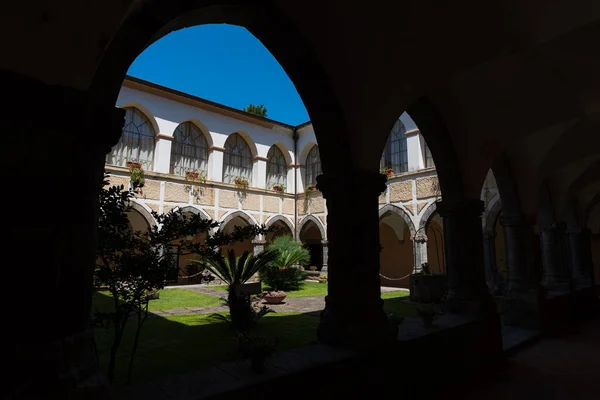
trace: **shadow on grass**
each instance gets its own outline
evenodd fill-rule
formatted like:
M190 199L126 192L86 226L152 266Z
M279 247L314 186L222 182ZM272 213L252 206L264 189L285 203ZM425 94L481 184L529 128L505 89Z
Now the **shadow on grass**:
M151 381L155 379L199 369L212 365L237 360L237 334L222 319L210 314L191 314L164 318L158 317L148 319L143 328L133 370L132 384ZM320 312L303 313L278 312L268 314L259 321L250 334L277 337L279 352L316 343L316 334ZM118 352L114 386L118 387L125 384L127 369L137 321L131 320L128 324L122 344ZM113 331L99 328L94 331L99 358L102 368L107 368ZM398 317L407 317L416 316L415 310L404 302L406 297L384 299L384 311ZM112 306L112 298L96 292L94 302L103 307Z

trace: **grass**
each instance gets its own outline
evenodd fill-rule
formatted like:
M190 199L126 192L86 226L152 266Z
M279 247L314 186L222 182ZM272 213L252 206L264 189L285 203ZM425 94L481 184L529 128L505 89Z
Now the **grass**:
M134 366L133 383L152 380L162 376L200 369L214 363L228 362L237 359L237 338L235 332L228 328L228 324L210 315L193 314L163 318L149 319L143 328ZM269 314L260 320L252 333L257 335L276 336L279 341L277 351L283 351L311 344L316 341L316 329L320 319L311 315L296 313ZM133 320L128 326L117 359L117 368L115 372L115 386L124 385L135 326ZM95 337L101 364L104 369L107 365L110 347L112 340L111 332L97 328Z
M323 296L327 295L327 284L322 283L310 282L305 282L301 286L299 290L291 291L286 291L287 297L290 298L296 298L318 296ZM210 286L210 288L225 292L227 291L227 285L220 285L218 286ZM262 290L267 290L264 286Z
M392 314L396 317L418 317L413 305L408 304L404 302L409 295L409 292L405 291L395 291L393 292L386 292L382 293L382 299L384 299L384 304L383 309L386 314Z
M166 289L160 291L160 298L149 301L149 311L157 311L189 307L203 307L220 305L223 302L217 297L198 293L182 289ZM114 311L114 306L112 297L108 291L95 292L92 301L92 308L102 312L107 312Z

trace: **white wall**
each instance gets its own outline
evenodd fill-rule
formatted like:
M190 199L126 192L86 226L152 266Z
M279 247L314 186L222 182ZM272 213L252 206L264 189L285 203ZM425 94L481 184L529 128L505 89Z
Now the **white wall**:
M198 120L209 132L208 143L218 147L223 147L228 136L234 132L241 132L243 136L250 139L249 145L253 152L253 156L266 157L270 147L277 143L282 151L288 155L290 163L294 160L293 153L294 146L293 137L293 130L287 127L276 125L270 128L185 104L127 87L122 87L117 100L117 106L140 105L152 116L158 127L158 134L172 136L177 126L181 123L191 120ZM155 154L155 171L169 173L171 143L168 139L158 139ZM214 181L222 181L222 153L214 150L209 156L209 165L208 178ZM262 160L256 160L253 166L253 186L265 188L266 179L266 162ZM288 185L291 191L293 185Z

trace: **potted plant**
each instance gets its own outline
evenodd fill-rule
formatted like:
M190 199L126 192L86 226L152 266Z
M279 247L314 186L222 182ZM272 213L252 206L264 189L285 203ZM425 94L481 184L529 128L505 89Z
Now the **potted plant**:
M250 360L251 368L255 373L261 373L265 371L266 363L267 358L273 354L276 348L277 342L277 338L270 338L263 336L251 336L244 334L239 334L238 339L239 351L242 357Z
M414 302L435 303L440 303L446 291L447 285L447 278L445 274L437 274L432 272L428 263L423 263L421 266L422 268L420 272L409 275L410 300Z
M185 174L185 179L186 183L193 185L200 183L204 184L206 181L206 177L204 172L203 171L199 171L193 170L195 171L186 171Z
M312 271L316 271L317 269L317 267L313 265L311 265L310 267L309 265L309 270Z
M284 192L285 190L285 185L281 184L276 184L272 187L274 191L280 192Z
M317 190L316 187L316 185L307 185L305 188L305 195L308 196L309 194L310 193Z
M392 168L386 167L387 168L382 168L380 169L380 173L386 176L387 180L395 174L395 172Z
M285 292L283 291L269 291L265 292L263 297L268 304L279 304L283 302L283 301L287 296Z
M144 187L145 181L144 175L144 171L141 166L141 163L133 162L128 162L130 173L130 178L131 184L134 190L138 188Z
M414 307L416 311L421 318L425 327L433 327L433 321L439 313L436 307L435 303L422 303L415 307Z
M131 169L133 168L137 169L141 169L142 168L142 164L139 162L127 161L126 164L127 168Z
M234 180L234 182L235 186L239 189L247 189L249 185L249 184L248 180L242 177L236 177Z

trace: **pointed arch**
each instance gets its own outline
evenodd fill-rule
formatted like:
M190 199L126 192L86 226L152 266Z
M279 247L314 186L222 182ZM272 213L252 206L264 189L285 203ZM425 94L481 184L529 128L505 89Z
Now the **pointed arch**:
M222 231L227 224L232 220L237 217L239 217L243 220L250 225L258 225L258 223L254 217L246 212L241 210L237 210L235 211L231 211L227 213L223 216L221 220L221 224L219 227L219 231Z
M435 201L434 201L427 207L426 207L421 216L419 223L419 229L417 230L425 232L427 228L432 217L437 210L437 205Z
M383 207L379 209L379 218L380 222L387 216L394 214L400 216L404 221L407 225L409 229L411 239L413 239L416 232L414 224L410 216L407 211L400 207L391 204L387 204Z
M233 183L239 177L246 179L251 185L252 183L254 157L249 143L242 134L236 132L229 135L224 145L225 150L223 156L223 182L228 183Z
M207 212L201 208L197 206L193 205L186 205L188 206L179 207L181 206L177 206L172 210L176 211L179 210L183 213L189 212L190 213L194 214L199 215L204 219L210 220L211 218Z
M176 128L173 134L173 140L171 145L170 162L170 173L176 175L184 176L188 171L193 172L202 172L206 174L208 171L209 150L210 146L205 134L199 126L191 121L187 121L179 124Z
M293 159L290 155L290 151L283 142L279 141L279 142L274 143L271 147L275 146L282 152L285 159L286 163L288 166L293 163Z
M194 124L201 132L204 136L207 142L209 148L213 146L214 145L214 141L210 132L210 131L206 125L201 121L197 118L190 118L185 120L180 123L181 124L188 122Z
M155 219L152 215L152 209L145 204L139 202L135 199L130 199L130 208L136 211L147 221L149 227L154 227L158 225Z
M313 215L305 215L307 216L303 217L298 225L297 233L297 237L300 237L300 234L306 225L309 221L313 222L316 225L320 232L322 240L327 240L326 231L322 223L319 218L318 218Z
M483 235L488 234L493 235L496 229L496 223L499 216L502 211L502 207L501 196L498 194L490 200L488 209L485 212L483 220Z
M292 234L294 232L293 225L291 221L286 217L280 214L276 215L274 215L270 217L265 221L265 226L269 227L275 223L277 222L281 222L285 224L289 229Z
M318 146L318 144L314 141L310 141L306 143L306 144L300 152L300 154L298 158L298 162L302 165L305 165L308 154L313 148L314 146Z
M256 144L251 136L245 131L241 130L237 130L237 131L231 133L229 136L236 134L240 135L244 140L248 146L249 147L252 158L258 157L259 156L258 151Z

